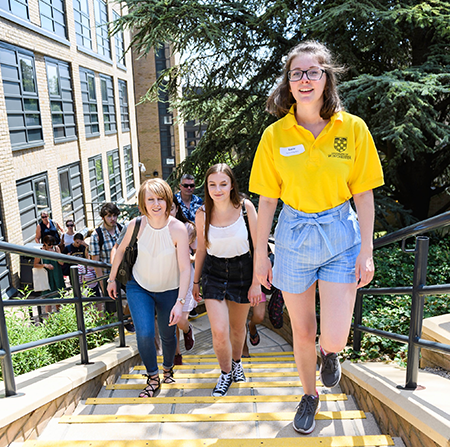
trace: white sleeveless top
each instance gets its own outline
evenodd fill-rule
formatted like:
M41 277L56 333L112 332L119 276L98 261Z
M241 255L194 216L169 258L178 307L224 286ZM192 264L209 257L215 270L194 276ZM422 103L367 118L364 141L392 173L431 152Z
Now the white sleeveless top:
M224 227L217 227L210 224L208 233L209 247L206 252L210 255L221 258L230 258L242 255L250 251L249 250L248 233L241 209L240 217L231 225Z
M135 263L133 267L133 276L137 283L143 288L152 292L162 292L178 288L180 276L177 258L176 248L171 237L169 229L169 223L172 218L169 218L169 222L162 229L153 229L145 218L141 223L147 222L143 231L137 243L138 247L138 255Z

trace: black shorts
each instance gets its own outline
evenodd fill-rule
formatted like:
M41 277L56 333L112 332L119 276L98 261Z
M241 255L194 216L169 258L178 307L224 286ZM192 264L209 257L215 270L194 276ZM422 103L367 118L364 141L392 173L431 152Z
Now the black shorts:
M202 273L202 290L204 299L227 300L242 304L249 304L248 291L252 283L253 267L253 261L249 252L243 255L230 258L219 258L211 255L207 255L204 262Z

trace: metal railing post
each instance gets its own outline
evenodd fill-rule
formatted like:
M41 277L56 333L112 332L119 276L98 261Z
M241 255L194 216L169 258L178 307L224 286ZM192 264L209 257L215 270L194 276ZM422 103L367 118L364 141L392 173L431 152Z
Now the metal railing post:
M5 385L5 397L16 395L17 394L11 353L8 336L5 316L4 311L3 299L1 293L1 288L0 290L0 350L4 351L4 355L0 357L3 378Z
M358 328L362 324L363 304L363 294L358 289L356 296L355 304L354 309L354 314L353 337L353 349L354 353L361 351L362 331Z
M126 347L125 337L125 333L123 319L124 319L123 312L122 291L120 282L116 282L118 294L116 301L116 307L117 309L118 321L122 323L118 326L119 336L119 347Z
M77 329L83 333L79 336L80 350L81 360L81 364L87 364L89 363L87 342L83 308L82 295L79 280L78 266L75 265L70 267L70 280L72 285L74 296L77 300L75 304L76 317L77 323Z
M421 338L422 331L424 298L419 292L421 288L426 284L426 278L429 243L429 238L425 236L418 236L416 239L415 260L412 297L411 306L411 319L408 346L408 354L406 378L406 383L404 389L413 390L417 388L417 384L420 356L420 347L414 344Z

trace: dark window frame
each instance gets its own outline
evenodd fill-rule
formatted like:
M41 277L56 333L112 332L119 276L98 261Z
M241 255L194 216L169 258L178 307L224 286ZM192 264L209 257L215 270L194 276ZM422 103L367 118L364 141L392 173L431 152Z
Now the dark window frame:
M115 104L114 93L114 89L113 78L104 74L100 74L101 90L102 104L102 108L104 124L104 130L106 135L117 133L117 124ZM106 99L104 93L104 85L106 90Z
M135 186L134 171L133 161L132 150L131 144L130 144L123 147L124 158L125 178L127 197L128 198L135 194L136 190Z
M0 6L0 10L8 11L9 12L15 16L19 17L25 20L29 21L30 19L28 3L28 0L4 0L3 3L8 3L8 9L5 9ZM17 12L19 12L17 8L19 7L19 9L21 5L27 13L25 15L21 14L17 14Z
M96 30L97 49L97 53L110 59L112 59L111 50L111 43L110 39L108 26L109 22L108 17L108 8L107 3L103 0L94 0L94 15Z
M91 208L93 215L94 226L95 225L99 224L102 220L100 216L100 209L103 203L106 202L106 194L102 156L103 155L99 154L95 156L88 159L89 173L89 177L91 196Z
M76 40L77 44L88 49L92 50L92 38L90 26L90 22L89 5L87 0L73 0L73 9L75 26ZM83 10L82 3L86 8L86 10Z
M130 131L130 119L129 115L128 92L128 86L127 81L120 79L118 80L119 90L119 102L120 106L121 126L122 132L126 132Z
M52 116L52 125L55 143L73 141L78 139L77 132L76 122L75 103L73 93L73 87L70 63L50 58L45 58L46 64L47 75L51 114ZM57 71L58 81L58 94L52 93L51 80L49 74L50 67L55 67ZM65 136L56 136L62 130ZM60 117L61 122L55 122L56 117Z
M27 50L0 41L0 65L4 91L4 95L12 150L18 150L37 147L44 145L42 120L40 109L39 96L34 54ZM9 53L14 53L14 61L8 60L8 55L4 55L2 60L2 51ZM31 66L31 75L26 81L23 76L28 67L28 72ZM14 135L22 135L22 141L14 142ZM34 91L27 90L27 85L32 87ZM40 138L30 137L34 134ZM17 76L11 76L15 72ZM25 61L29 62L28 66ZM20 108L16 107L20 104Z
M121 173L120 158L119 153L119 149L114 149L114 150L107 152L107 161L109 181L110 197L111 202L118 203L124 202L123 187Z
M74 221L78 232L86 227L86 215L84 207L85 200L84 199L84 195L81 171L81 166L80 161L58 168L58 178L60 189L60 195L63 218L64 222L70 219ZM67 178L69 191L69 196L63 197L64 190L62 185L61 176L67 174ZM64 211L69 205L71 209L70 212ZM78 179L78 183L74 183L74 179ZM80 210L82 212L80 218Z
M65 2L62 0L39 0L39 7L41 23L41 27L67 40L67 30L66 19ZM60 1L61 9L53 4L57 1ZM52 26L46 26L42 23L47 23L47 21ZM42 10L49 9L48 13Z
M97 95L97 89L95 75L93 71L80 67L80 79L84 118L85 130L85 137L88 138L97 137L101 135L100 128ZM89 85L90 79L93 84L93 92L95 96L93 98ZM94 131L91 129L98 129Z

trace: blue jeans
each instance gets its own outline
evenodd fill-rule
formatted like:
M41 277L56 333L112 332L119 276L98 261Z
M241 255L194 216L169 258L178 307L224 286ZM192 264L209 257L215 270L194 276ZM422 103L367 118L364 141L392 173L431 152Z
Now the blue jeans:
M158 326L161 339L163 354L163 367L167 370L173 366L177 343L176 334L176 325L168 327L170 312L175 304L178 296L178 289L171 290L163 292L151 292L143 288L133 278L126 284L127 298L132 318L136 331L136 335L139 353L149 375L154 375L158 373L157 357L155 343L155 308L158 316Z

